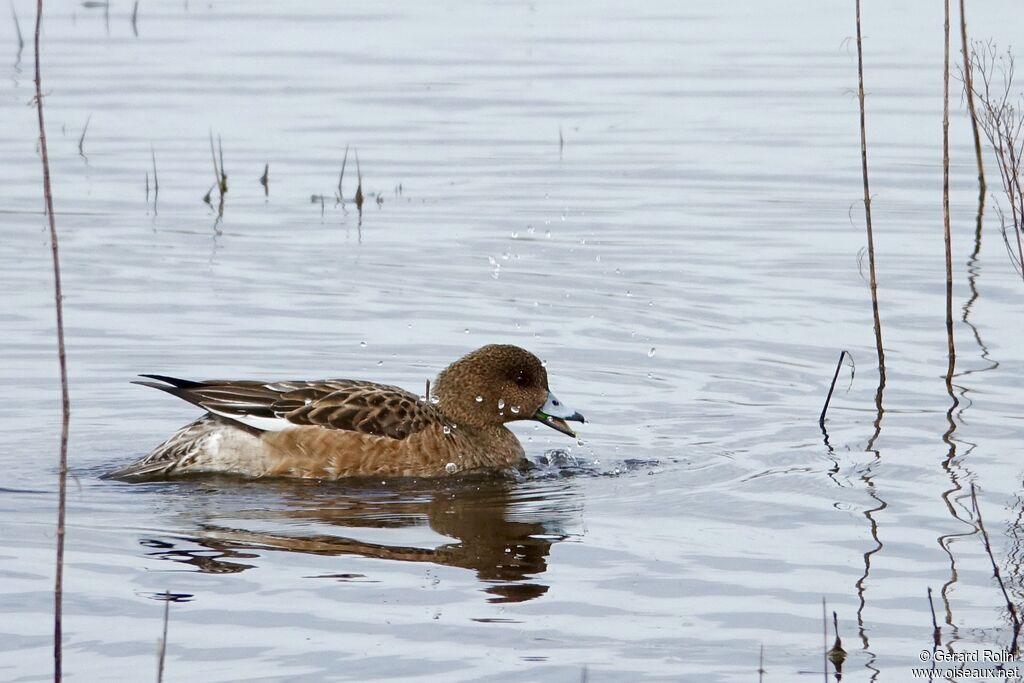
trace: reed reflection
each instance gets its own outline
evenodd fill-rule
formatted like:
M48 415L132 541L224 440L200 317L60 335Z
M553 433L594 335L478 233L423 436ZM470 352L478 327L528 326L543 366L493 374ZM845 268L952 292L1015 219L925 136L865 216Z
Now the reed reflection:
M148 555L188 565L204 573L237 573L254 567L267 551L283 551L325 556L354 556L455 567L474 571L492 602L522 602L545 594L549 586L538 578L545 573L552 545L570 536L565 529L581 508L580 496L567 480L524 482L500 481L421 482L333 486L286 482L261 482L253 500L255 484L248 486L248 493L230 492L227 506L182 516L191 517L199 532L171 538L140 538L140 543L154 550ZM452 540L432 548L408 545L409 534L403 534L403 543L392 541L395 529L410 529L425 527ZM372 580L339 563L339 571L312 577L346 580Z

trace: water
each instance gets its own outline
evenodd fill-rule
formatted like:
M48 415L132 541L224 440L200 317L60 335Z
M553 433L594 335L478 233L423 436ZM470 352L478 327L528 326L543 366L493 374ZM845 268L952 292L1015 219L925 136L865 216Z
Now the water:
M1014 603L1022 599L1021 292L989 208L979 256L974 261L975 169L964 109L954 97L951 133L958 405L948 417L941 224L941 9L864 7L868 119L882 318L889 368L879 425L870 302L858 252L863 248L853 6L820 4L392 4L141 3L133 35L130 5L50 4L44 31L44 88L64 277L72 402L65 609L65 670L77 680L146 680L155 673L165 594L169 593L167 680L580 680L755 681L762 647L766 682L822 671L822 597L837 614L845 650L844 681L905 681L933 639L927 589L932 588L943 645L960 652L1009 646L1010 618L975 522L968 489L975 484L994 556ZM377 379L415 390L461 353L489 342L519 343L545 358L556 394L589 417L579 444L537 424L516 427L539 470L519 480L333 484L216 479L134 485L98 480L99 474L145 453L197 413L184 403L127 382L138 373L271 379L337 376ZM41 207L30 52L17 57L12 19L3 19L0 153L0 317L3 387L0 498L0 679L25 682L49 678L59 399L48 244ZM1008 43L1021 8L970 6L972 34ZM854 355L856 376L842 375L824 439L816 419L840 349ZM201 201L213 183L210 135L222 143L229 188L222 211ZM361 218L354 204L357 150L366 201ZM20 0L14 6L27 35L33 8ZM333 199L347 146L342 206ZM269 194L258 182L269 163Z

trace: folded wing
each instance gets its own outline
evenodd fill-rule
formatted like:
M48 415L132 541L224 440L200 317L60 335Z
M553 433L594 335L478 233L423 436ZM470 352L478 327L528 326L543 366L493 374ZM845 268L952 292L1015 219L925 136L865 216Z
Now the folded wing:
M158 375L142 375L157 382L141 381L136 383L162 390L198 406L217 416L256 431L278 431L292 427L308 426L351 431L397 439L403 439L443 420L438 410L415 395L397 387L356 380L291 381L271 383L248 381L211 381L197 382Z

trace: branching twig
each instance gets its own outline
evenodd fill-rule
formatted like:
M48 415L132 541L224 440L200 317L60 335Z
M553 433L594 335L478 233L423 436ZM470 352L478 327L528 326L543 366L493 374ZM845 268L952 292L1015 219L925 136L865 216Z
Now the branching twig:
M1015 103L1011 98L1015 64L1012 52L999 53L994 43L975 42L971 52L971 69L977 71L980 81L972 80L973 92L981 106L980 126L989 142L996 160L1004 193L1010 208L1010 216L1016 249L1016 253L1011 252L1011 260L1020 275L1024 278L1024 241L1021 234L1024 229L1024 189L1021 172L1024 161L1024 100L1018 97ZM1009 243L1006 231L1011 227L1005 220L1005 216L997 203L997 210L1000 214L1004 238ZM997 70L1000 76L1001 83L993 83Z

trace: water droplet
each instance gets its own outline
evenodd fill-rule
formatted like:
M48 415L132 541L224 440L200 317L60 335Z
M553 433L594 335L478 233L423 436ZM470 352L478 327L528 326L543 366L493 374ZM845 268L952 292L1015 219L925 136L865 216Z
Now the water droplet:
M547 362L546 360L542 360L541 363L542 367L547 367Z
M651 347L648 352L648 357L652 357L655 355L656 351L655 347Z
M430 399L430 403L436 405L439 403L439 398L436 396L431 396Z
M511 238L513 239L517 239L519 235L520 234L516 231L513 231L511 234Z
M451 432L451 427L448 425L444 425L443 428L443 433L448 436Z
M360 343L360 347L362 348L366 348L367 346L367 342L365 341L361 341Z
M477 395L475 398L475 401L479 403L483 401L483 397L481 395Z
M452 474L456 473L458 469L457 465L453 462L446 463L445 469L448 474Z
M510 407L512 413L517 415L520 411L520 406L516 405Z
M499 399L497 403L497 406L499 410L500 410L504 409L505 405L505 403L504 399Z
M378 361L377 364L378 368L379 367L383 365L383 361Z

